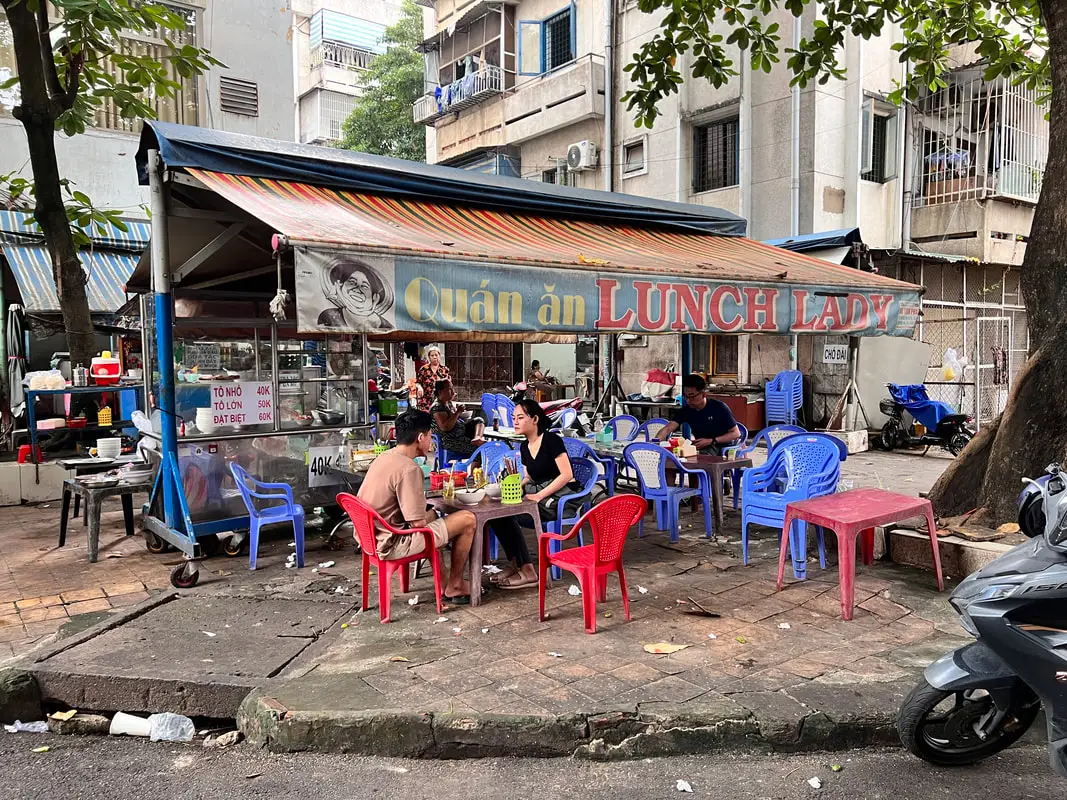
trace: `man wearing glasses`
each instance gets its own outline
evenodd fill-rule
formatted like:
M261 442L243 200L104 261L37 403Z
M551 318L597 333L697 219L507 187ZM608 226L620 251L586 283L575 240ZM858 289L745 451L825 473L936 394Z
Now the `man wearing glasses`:
M659 431L658 440L666 440L684 424L688 424L696 447L701 455L720 455L724 448L738 444L740 439L740 431L726 403L705 396L706 380L698 374L689 374L683 378L682 385L683 394L686 404L675 412L670 423Z

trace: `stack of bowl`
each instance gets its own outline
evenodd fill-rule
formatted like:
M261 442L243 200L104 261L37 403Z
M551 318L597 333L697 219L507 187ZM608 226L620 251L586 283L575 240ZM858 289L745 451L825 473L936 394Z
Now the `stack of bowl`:
M100 438L96 442L97 458L116 460L121 454L121 438L117 437Z
M195 425L198 431L205 434L209 434L215 431L216 427L213 420L213 413L211 407L198 407L196 410Z

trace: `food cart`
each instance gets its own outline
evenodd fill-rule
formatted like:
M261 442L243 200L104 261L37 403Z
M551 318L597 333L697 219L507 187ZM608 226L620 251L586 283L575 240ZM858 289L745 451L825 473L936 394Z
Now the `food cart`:
M137 155L142 181L151 185L152 247L131 278L132 290L151 295L153 373L157 371L161 466L145 528L194 558L203 551L204 538L248 523L233 512L224 472L228 460L257 459L250 471L266 481L285 474L305 506L314 503L314 449L337 449L347 428L372 437L366 402L366 336L433 340L598 334L710 332L724 334L848 333L859 336L911 336L918 319L920 287L760 244L744 237L744 220L717 209L562 187L164 123L148 123ZM223 421L253 428L189 434L188 419L204 401L185 398L175 365L176 346L207 338L241 343L241 363L230 362L220 385L207 381L226 400L228 385L250 386L257 400L265 386L273 403L271 418ZM304 418L282 418L283 386L311 392L317 409L343 411L342 417L318 415L309 429ZM208 470L222 481L205 480L203 512L194 518L182 464L206 455L215 458ZM333 355L332 341L351 343L350 357L333 367L318 362ZM226 303L222 314L182 311L182 303L210 302ZM195 580L195 562L172 575L179 586ZM220 328L241 337L207 336L206 324L213 318ZM344 406L329 387L344 385ZM255 312L240 312L242 301L255 305ZM184 325L199 332L187 338Z

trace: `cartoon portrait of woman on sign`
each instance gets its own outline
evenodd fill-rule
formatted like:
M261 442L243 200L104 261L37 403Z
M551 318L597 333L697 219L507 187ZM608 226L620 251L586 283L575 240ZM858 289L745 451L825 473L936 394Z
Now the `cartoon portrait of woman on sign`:
M389 313L393 307L395 300L391 286L374 267L351 257L340 257L322 265L320 272L321 287L325 300L332 306L321 311L317 318L317 326L321 329L330 329L373 332L390 330L394 327L389 320Z

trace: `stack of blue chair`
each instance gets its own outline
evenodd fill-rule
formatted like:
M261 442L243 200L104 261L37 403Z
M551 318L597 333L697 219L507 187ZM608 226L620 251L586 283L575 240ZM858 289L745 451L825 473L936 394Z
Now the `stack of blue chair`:
M798 421L798 414L803 402L803 384L801 372L794 370L786 370L777 374L765 387L765 403L766 425L770 426L778 423L790 425L796 425Z

